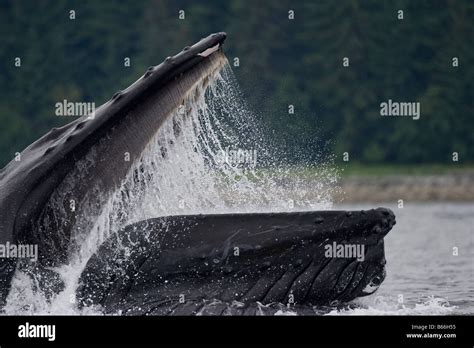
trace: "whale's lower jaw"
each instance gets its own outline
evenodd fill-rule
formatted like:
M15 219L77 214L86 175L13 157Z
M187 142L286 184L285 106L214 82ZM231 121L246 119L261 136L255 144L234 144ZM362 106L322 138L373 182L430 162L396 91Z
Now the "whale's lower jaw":
M129 226L103 245L89 261L81 277L77 295L80 307L94 305L109 314L144 315L245 314L271 313L275 303L291 306L321 306L342 303L373 293L385 278L385 264L383 238L396 222L391 210L380 208L361 212L330 211L268 214L233 214L165 217L143 221ZM362 255L329 254L329 250L336 245L365 247Z

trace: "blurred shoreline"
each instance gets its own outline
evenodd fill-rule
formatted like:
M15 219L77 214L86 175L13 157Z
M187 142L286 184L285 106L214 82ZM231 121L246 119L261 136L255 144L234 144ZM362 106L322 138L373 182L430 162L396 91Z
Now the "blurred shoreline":
M474 202L474 170L467 170L465 171L428 175L408 175L404 174L390 175L355 175L343 176L338 183L341 189L334 196L334 201L340 203L348 203L392 201L399 202L397 200L426 202L431 201Z

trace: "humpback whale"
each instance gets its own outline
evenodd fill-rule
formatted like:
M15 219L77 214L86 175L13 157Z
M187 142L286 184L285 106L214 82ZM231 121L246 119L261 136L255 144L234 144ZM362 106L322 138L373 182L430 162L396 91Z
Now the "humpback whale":
M108 236L87 262L81 273L76 293L78 307L97 306L104 314L120 313L130 315L206 314L254 314L257 310L255 304L283 303L309 306L342 303L373 293L385 278L385 264L383 238L395 224L395 216L389 209L379 208L365 211L328 211L265 213L238 213L164 216L135 222ZM91 115L85 115L62 127L53 129L21 152L18 160L14 160L0 171L0 244L35 245L38 249L38 260L34 262L13 257L0 259L0 308L4 308L15 271L25 268L41 274L40 284L54 294L60 292L64 286L53 269L66 263L78 248L86 231L91 229L109 195L120 186L136 161L168 117L181 106L198 84L206 85L210 75L221 70L226 61L222 46L227 34L221 32L210 35L160 64L149 68L142 77L126 89L117 93ZM325 246L334 243L365 246L363 258L349 257L325 257Z

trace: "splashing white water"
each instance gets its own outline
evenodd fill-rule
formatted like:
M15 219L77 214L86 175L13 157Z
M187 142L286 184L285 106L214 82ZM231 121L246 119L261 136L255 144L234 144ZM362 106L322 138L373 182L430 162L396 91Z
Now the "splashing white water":
M335 309L326 315L447 315L452 314L456 310L456 306L451 305L446 299L434 296L430 296L419 299L418 303L408 305L399 303L396 297L387 297L377 296L372 299L366 300L362 298L355 301L361 307L341 309L343 310Z
M230 68L227 64L222 70L205 79L188 95L183 103L164 123L143 153L141 158L133 166L119 188L102 204L99 216L95 215L94 220L80 226L89 226L89 233L80 233L77 242L78 247L68 263L54 270L64 283L64 290L49 298L39 286L40 276L26 274L17 270L5 308L6 314L79 314L98 313L96 308L88 308L78 311L75 305L75 294L80 276L88 260L108 237L130 223L159 216L235 212L260 212L325 209L331 208L331 196L338 176L336 170L327 164L321 164L317 171L311 170L306 177L296 177L290 168L276 166L275 153L265 140L256 116L249 110L241 96ZM83 163L77 165L90 165L94 156Z

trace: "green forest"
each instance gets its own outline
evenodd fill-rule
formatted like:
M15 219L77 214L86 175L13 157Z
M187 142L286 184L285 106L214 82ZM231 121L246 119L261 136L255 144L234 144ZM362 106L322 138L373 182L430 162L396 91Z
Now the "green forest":
M267 134L291 154L290 159L296 163L302 158L316 160L321 153L341 160L344 152L349 153L352 160L362 164L389 164L412 165L452 163L453 152L459 153L459 163L474 164L474 1L426 0L389 1L377 0L264 1L260 0L200 1L183 0L71 1L1 1L0 6L0 90L0 166L5 165L20 151L51 128L72 120L54 116L54 104L59 101L91 101L99 105L140 77L148 66L159 64L163 59L213 32L226 31L228 35L224 48L245 97L251 107L258 115ZM389 100L420 103L420 117L417 121L409 117L381 117L380 104ZM123 63L128 56L130 67ZM291 104L295 112L288 112Z

